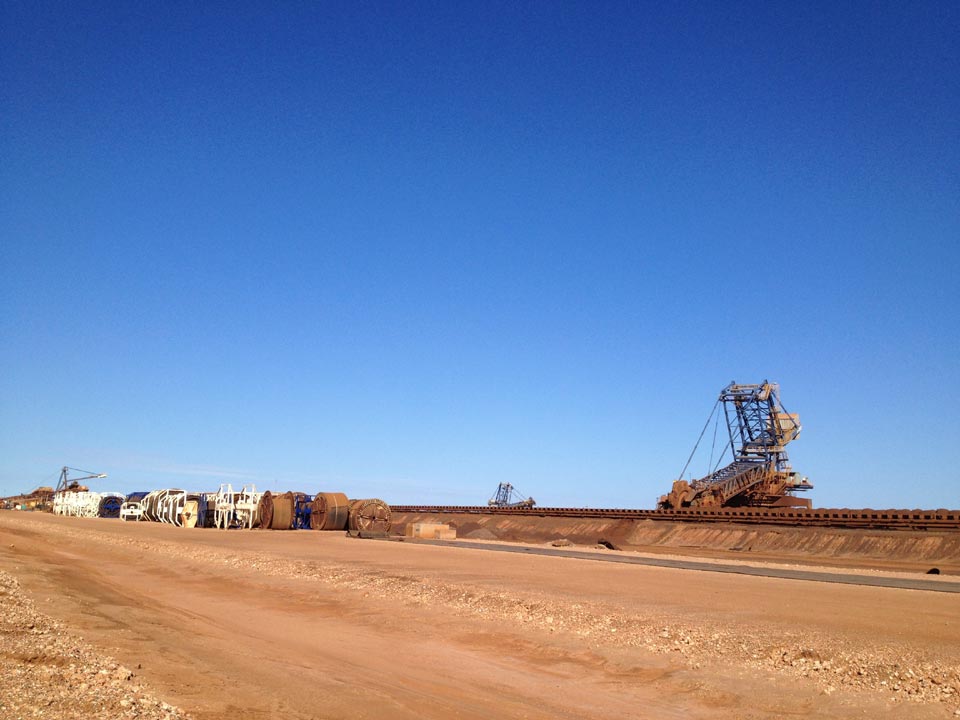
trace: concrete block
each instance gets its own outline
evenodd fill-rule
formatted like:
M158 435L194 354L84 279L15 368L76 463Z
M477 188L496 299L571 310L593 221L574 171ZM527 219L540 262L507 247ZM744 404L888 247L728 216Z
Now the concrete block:
M412 538L447 539L456 539L456 530L448 525L443 523L425 523L411 523L406 526L406 536Z

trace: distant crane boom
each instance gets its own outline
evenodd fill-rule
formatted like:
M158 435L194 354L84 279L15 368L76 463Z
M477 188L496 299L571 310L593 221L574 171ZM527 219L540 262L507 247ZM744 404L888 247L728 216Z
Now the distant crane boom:
M532 507L536 504L534 498L525 498L509 483L500 483L494 495L488 502L488 506L499 507Z
M54 493L68 490L79 486L79 481L83 480L92 479L106 478L108 474L102 473L94 473L90 471L64 466L61 470L59 480ZM68 476L71 470L82 473L87 473L87 475L70 480Z

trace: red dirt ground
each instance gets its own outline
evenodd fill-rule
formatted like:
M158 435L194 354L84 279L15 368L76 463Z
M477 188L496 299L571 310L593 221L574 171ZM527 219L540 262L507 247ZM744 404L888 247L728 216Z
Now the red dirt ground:
M16 576L41 610L135 671L154 693L198 718L603 718L948 718L960 707L960 595L751 577L556 558L517 556L445 547L348 539L340 533L190 530L155 524L54 517L46 514L0 512L0 568Z

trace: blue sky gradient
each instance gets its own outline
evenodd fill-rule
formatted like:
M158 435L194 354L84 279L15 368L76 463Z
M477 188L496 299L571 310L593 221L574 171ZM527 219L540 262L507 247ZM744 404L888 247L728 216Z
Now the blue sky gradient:
M335 490L394 502L483 503L504 480L546 505L651 507L680 471L721 388L729 382L779 381L786 408L801 415L805 432L790 449L794 466L813 481L815 506L960 508L960 446L952 413L960 404L960 6L956 3L248 3L78 4L3 1L0 44L0 496L50 482L63 464L110 473L95 489L215 488L219 482L256 482L262 489Z

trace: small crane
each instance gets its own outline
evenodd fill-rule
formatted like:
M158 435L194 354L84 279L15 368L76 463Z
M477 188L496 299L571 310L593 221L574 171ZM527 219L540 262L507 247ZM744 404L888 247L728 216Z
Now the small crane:
M65 466L61 469L59 480L55 490L55 494L63 491L79 489L79 481L83 480L92 479L106 478L108 474L102 473L93 473L93 472ZM82 477L76 478L72 480L68 480L68 474L70 470L77 472L87 473L87 475Z
M494 496L488 502L488 506L499 507L532 507L536 504L534 498L525 498L509 483L500 483Z

